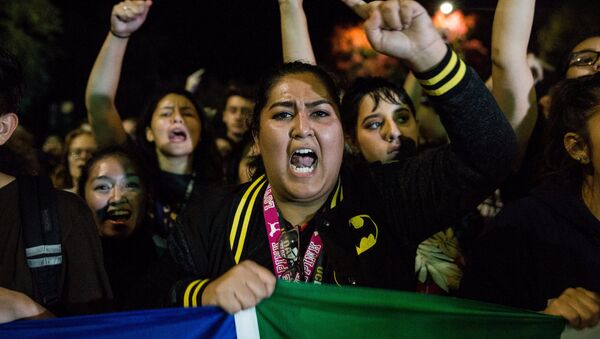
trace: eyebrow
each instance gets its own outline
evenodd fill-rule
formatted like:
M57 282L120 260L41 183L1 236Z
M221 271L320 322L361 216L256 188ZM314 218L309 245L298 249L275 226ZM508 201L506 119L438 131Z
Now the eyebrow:
M599 53L600 51L591 49L582 49L584 50L580 50L572 52L571 54L576 54L588 52Z
M370 119L375 118L381 117L381 113L373 113L375 114L371 114L365 117L362 121L362 123L363 123Z
M113 177L105 175L101 175L103 176L99 176L92 179L94 180L112 180ZM137 174L133 173L127 173L126 172L125 177L129 179L130 178L135 177L139 178L141 177Z
M169 105L162 106L157 107L160 109L174 109L175 107L175 105L167 104ZM190 109L193 107L191 106L180 106L179 109L181 110L186 109Z
M280 101L273 103L270 107L269 105L269 109L271 109L275 107L283 107L288 108L295 107L295 102L293 101ZM307 107L312 108L323 104L327 104L333 106L332 102L328 100L324 99L320 99L312 102L309 102L305 104Z

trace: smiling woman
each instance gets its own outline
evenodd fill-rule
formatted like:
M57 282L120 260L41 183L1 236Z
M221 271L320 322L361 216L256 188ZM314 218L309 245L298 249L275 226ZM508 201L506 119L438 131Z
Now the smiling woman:
M148 300L148 295L140 296L140 281L156 258L157 254L147 220L146 208L148 200L148 182L136 157L124 148L116 147L109 147L101 151L89 160L83 168L79 188L79 193L85 200L87 204L94 213L94 217L102 242L105 267L114 293L116 307L120 309L125 308L140 308L140 300Z

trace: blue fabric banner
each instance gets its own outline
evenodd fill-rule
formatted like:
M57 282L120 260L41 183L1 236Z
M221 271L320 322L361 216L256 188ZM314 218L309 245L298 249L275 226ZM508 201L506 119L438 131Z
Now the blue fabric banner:
M203 308L187 309L180 308L103 314L90 316L68 317L44 320L24 321L18 321L0 325L0 338L61 338L109 338L114 339L161 338L236 338L234 317L215 307L201 307Z

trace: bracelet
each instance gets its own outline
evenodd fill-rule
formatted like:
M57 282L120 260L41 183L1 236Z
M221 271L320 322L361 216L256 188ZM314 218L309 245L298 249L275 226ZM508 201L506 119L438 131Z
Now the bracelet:
M111 34L115 37L119 38L120 39L127 39L132 35L125 36L119 35L115 33L112 29L109 30L110 34Z

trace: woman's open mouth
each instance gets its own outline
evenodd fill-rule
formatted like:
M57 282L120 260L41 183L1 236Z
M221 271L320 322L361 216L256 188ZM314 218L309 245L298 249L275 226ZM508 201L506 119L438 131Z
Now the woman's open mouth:
M184 142L186 141L188 136L185 130L180 128L175 128L169 132L168 137L170 142Z
M290 158L290 166L293 172L300 174L305 174L312 173L315 169L318 163L318 158L315 152L308 148L302 148L293 152Z
M132 214L130 210L125 210L122 209L118 210L112 210L107 212L106 219L115 223L123 223L129 220Z

